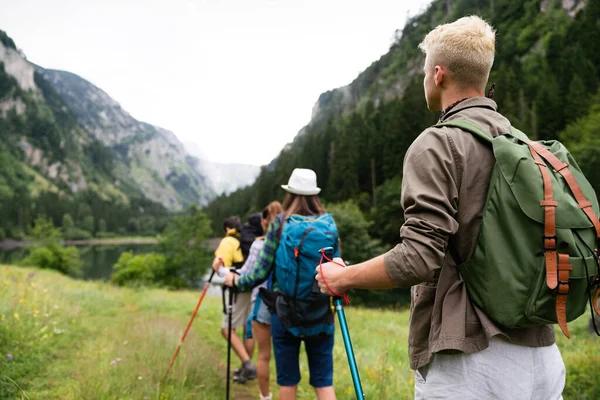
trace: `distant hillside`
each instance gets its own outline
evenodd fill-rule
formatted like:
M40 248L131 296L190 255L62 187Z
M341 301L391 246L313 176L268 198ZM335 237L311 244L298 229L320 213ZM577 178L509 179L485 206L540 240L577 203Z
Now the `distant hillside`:
M122 180L129 181L140 189L147 198L160 203L172 210L178 210L192 203L203 205L213 198L215 193L207 181L206 176L201 174L197 167L198 161L187 153L183 145L172 132L137 120L121 108L119 104L103 91L89 82L74 74L68 72L38 68L39 72L54 88L80 123L101 143L117 152L122 163L115 172Z
M600 132L597 125L600 81L600 53L593 44L600 43L600 1L555 0L434 0L425 12L409 19L403 28L396 32L397 39L388 52L369 66L348 85L322 93L314 106L311 122L299 131L292 143L286 146L268 168L264 167L253 185L217 199L206 208L214 224L231 214L245 215L266 205L269 201L284 197L279 185L285 182L294 167L312 168L317 172L322 198L327 202L354 200L372 223L371 234L389 244L397 243L402 216L399 204L403 158L409 146L422 130L436 122L438 115L427 110L424 98L422 65L425 60L417 46L429 31L439 24L453 21L463 16L477 14L491 22L497 31L496 56L490 79L496 86L495 99L501 112L516 126L529 133L532 138L561 139L574 151L579 163L598 191L600 187Z
M201 174L207 178L211 186L218 195L224 194L229 194L237 189L245 187L253 183L260 172L260 167L248 164L232 163L217 163L208 161L196 143L184 143L189 153L199 159L197 167Z
M162 229L167 213L180 210L192 203L205 204L216 195L198 168L198 160L188 154L172 132L135 120L105 93L80 77L66 72L46 70L27 61L12 39L0 30L0 168L0 238L20 238L28 232L35 218L42 215L50 217L57 226L72 219L77 227L85 227L86 234L113 232L140 234L154 234Z

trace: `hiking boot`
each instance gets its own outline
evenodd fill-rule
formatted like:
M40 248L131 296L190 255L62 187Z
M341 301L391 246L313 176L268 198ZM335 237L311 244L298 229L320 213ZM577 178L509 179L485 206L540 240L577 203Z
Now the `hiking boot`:
M234 370L233 373L233 377L239 376L239 375L243 368L243 366L239 368Z
M234 375L234 379L233 377L234 382L240 383L244 383L248 380L256 379L257 375L257 373L256 366L251 362L246 363L248 364L243 365L238 375Z

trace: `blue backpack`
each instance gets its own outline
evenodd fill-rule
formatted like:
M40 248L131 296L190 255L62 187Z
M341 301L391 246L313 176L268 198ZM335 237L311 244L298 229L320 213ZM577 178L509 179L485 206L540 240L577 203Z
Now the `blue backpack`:
M334 333L334 320L329 297L322 294L315 279L317 267L321 258L320 249L331 246L334 250L334 256L339 256L337 227L331 215L326 213L316 216L308 216L290 215L284 222L279 244L275 256L275 274L274 278L278 285L279 291L275 305L275 310L283 325L295 336L300 337Z

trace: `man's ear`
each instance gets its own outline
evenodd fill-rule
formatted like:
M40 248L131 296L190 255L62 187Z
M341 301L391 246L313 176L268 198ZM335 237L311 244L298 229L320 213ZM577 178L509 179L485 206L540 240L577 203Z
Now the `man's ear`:
M440 65L436 65L434 68L434 81L436 86L441 86L442 83L445 77L445 70Z

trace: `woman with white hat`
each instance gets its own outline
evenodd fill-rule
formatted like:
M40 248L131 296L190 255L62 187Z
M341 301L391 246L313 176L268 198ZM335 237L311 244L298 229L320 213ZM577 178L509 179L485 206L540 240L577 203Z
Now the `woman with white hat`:
M320 262L320 249L330 248L333 256L339 256L337 227L330 214L326 213L318 196L320 190L315 172L309 169L296 168L292 173L287 184L281 187L288 192L282 205L285 211L270 223L263 248L252 271L242 276L227 274L224 284L236 287L241 291L247 291L260 284L273 274L272 292L261 288L261 295L271 311L271 331L277 371L277 382L280 387L280 400L296 400L297 386L300 380L299 359L300 342L304 341L308 358L310 381L319 400L329 400L336 399L333 383L333 366L334 320L329 297L322 295L315 280L315 268Z

